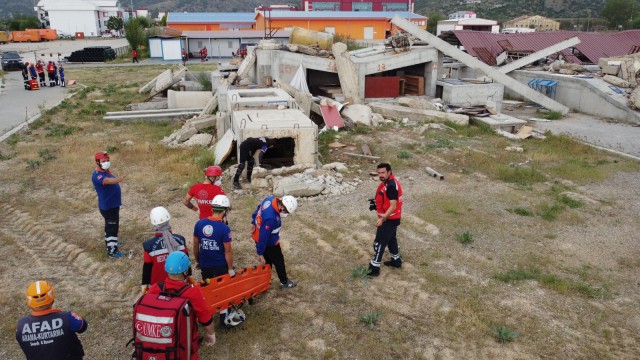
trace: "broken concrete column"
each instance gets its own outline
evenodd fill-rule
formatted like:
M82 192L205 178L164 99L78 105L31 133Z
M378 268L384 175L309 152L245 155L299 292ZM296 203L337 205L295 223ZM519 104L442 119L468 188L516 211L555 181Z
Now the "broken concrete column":
M194 128L193 127L190 127L186 128L182 128L178 130L175 134L175 136L174 140L179 143L186 141L192 137L192 136L196 135L198 131Z
M254 51L251 51L245 58L241 64L240 65L238 69L237 75L240 80L245 79L249 73L254 67L256 62L256 55Z
M412 108L420 109L433 110L437 110L436 105L425 99L420 98L402 97L398 99L398 104Z
M161 92L162 90L167 88L171 86L172 84L173 79L173 75L171 69L168 69L159 75L153 88L153 92Z
M609 75L605 75L603 78L604 81L611 84L621 88L629 88L632 86L629 82L615 76Z
M452 121L453 122L460 125L469 125L469 117L466 115L442 112L432 110L414 109L402 106L385 103L378 103L374 102L369 104L372 110L382 115L386 118L399 119L407 118L413 121L436 122Z
M193 127L197 129L198 131L207 128L216 126L216 116L211 115L206 117L200 118L195 118L187 121L186 126Z
M218 100L219 94L220 93L216 92L203 109L198 118L204 118L209 116L214 113L218 106Z
M631 94L629 98L629 105L632 109L639 110L640 110L640 87L637 87Z
M274 182L273 194L276 196L281 197L285 195L290 195L298 197L306 197L318 195L325 189L325 185L321 182L306 183L294 177L284 177L286 178L275 179Z
M353 105L346 105L342 110L340 114L346 119L349 120L355 124L361 124L365 125L370 126L372 125L371 118L372 111L370 107L366 105L358 104Z
M358 72L354 63L351 61L350 54L347 50L347 45L340 43L336 43L332 45L332 49L334 57L342 92L345 97L346 102L353 104L360 104Z
M496 81L502 84L523 97L541 105L547 109L560 112L564 114L568 113L570 109L566 106L534 90L488 65L444 41L436 36L429 33L425 30L396 14L391 22L395 25L401 28L433 46L439 50L470 67L479 69Z
M574 37L533 53L529 55L514 61L497 69L504 74L505 74L523 67L545 57L558 52L569 47L575 46L581 42L578 37ZM506 52L502 53L506 55Z

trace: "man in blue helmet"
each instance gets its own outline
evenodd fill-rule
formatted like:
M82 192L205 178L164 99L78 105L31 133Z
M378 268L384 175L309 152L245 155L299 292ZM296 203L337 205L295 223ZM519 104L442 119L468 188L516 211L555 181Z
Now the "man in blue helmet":
M175 251L168 256L164 266L167 273L167 277L164 282L155 284L149 289L148 294L159 294L162 292L171 292L180 293L179 297L189 299L195 313L197 321L204 326L207 333L205 337L205 345L213 346L216 341L213 319L205 300L199 288L194 286L189 283L188 273L191 263L189 257L184 253L180 251ZM196 330L192 335L192 348L191 360L198 360L198 338L199 334ZM181 289L186 286L189 286L185 291Z

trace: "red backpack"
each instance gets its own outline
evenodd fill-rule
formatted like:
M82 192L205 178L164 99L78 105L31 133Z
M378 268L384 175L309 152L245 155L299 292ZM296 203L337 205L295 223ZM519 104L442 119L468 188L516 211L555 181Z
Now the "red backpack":
M160 294L145 294L134 304L133 321L133 337L134 351L133 358L139 360L190 360L193 353L197 353L197 339L192 339L197 330L197 324L195 320L195 314L189 300L180 297L191 285L186 284L176 292L164 290L164 282L158 284L161 290Z

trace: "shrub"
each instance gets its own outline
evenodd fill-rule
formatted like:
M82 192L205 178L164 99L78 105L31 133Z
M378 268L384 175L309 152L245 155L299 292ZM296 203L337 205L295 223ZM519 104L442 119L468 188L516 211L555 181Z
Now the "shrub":
M562 113L556 111L552 111L550 112L549 112L544 115L543 114L543 118L550 120L558 120L563 118L563 117Z
M398 153L397 157L400 159L408 159L412 157L412 154L409 152L406 151L402 151Z
M571 208L578 208L583 206L584 202L574 199L570 197L565 194L562 194L559 199L561 203L570 207Z
M517 208L512 209L508 209L506 210L510 212L521 216L533 216L534 214L533 212L529 210L524 208L519 207Z
M34 169L34 170L38 168L42 165L42 161L41 160L33 159L29 159L28 161L27 159L27 164L30 169Z
M383 314L379 312L373 312L366 315L359 316L358 319L359 321L364 323L368 325L371 330L373 330L382 316Z
M56 159L56 157L55 153L48 149L39 149L38 151L38 155L44 162Z
M353 269L351 274L350 281L352 281L360 279L363 284L367 284L368 275L367 275L369 270L365 267L360 267Z
M541 206L541 210L539 214L544 220L546 220L550 221L555 220L560 213L564 210L564 205L556 203L551 204L547 203L546 203Z
M515 183L521 185L531 185L535 183L542 182L546 181L546 176L539 171L535 167L525 168L520 168L518 167L514 168L502 166L498 170L498 178L503 181L511 183Z
M511 330L504 326L499 326L501 327L494 327L493 330L494 335L497 341L501 343L511 342L515 340L519 335L519 332L515 331L516 330Z
M473 243L473 234L469 231L465 231L465 232L461 234L455 233L455 235L458 241L463 244L466 245Z
M76 131L80 129L79 128L75 126L70 126L62 124L53 124L46 136L51 137L64 137L70 135Z

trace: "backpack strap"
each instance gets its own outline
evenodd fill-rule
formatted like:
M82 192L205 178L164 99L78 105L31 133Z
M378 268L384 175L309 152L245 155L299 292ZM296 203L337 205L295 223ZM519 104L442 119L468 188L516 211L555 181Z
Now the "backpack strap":
M165 288L165 284L164 282L161 282L157 283L160 289L160 293L163 295L173 297L181 297L181 296L187 289L191 287L188 283L183 285L180 289L176 290L166 290Z

